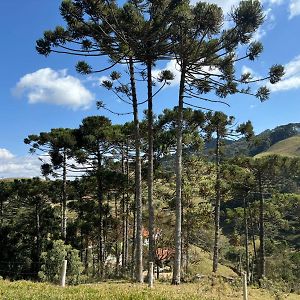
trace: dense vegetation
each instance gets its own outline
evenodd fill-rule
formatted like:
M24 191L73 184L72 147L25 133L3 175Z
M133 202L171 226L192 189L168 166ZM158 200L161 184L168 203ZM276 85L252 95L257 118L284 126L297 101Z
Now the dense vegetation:
M29 136L25 141L36 152L42 149L59 133L59 141L63 141L62 133L67 134L68 145L71 144L66 163L53 142L53 148L42 169L45 178L5 180L1 182L1 246L1 277L13 279L38 279L59 283L61 263L66 256L69 262L68 283L77 283L107 278L129 278L133 275L136 216L134 201L134 157L132 137L127 133L132 124L112 125L107 118L99 116L85 119L82 124L92 120L101 125L97 129L93 124L93 132L83 131L83 124L77 129L59 130ZM248 158L238 157L226 159L222 154L221 144L220 175L220 227L219 260L239 274L243 270L248 271L249 281L255 283L259 277L261 220L260 213L263 208L266 277L278 284L284 290L299 290L300 207L299 184L300 159L281 156L266 156L262 158ZM184 117L186 128L184 135L183 176L182 196L183 200L182 248L182 280L193 280L197 274L210 274L207 270L212 269L212 259L205 260L198 252L202 249L212 254L214 243L214 211L217 169L213 156L209 160L203 149L211 114L205 114L201 128L194 129L193 120L200 112L187 109ZM158 271L169 272L173 256L174 222L174 159L173 150L175 146L174 125L171 118L177 111L167 110L155 120L155 149L154 196L155 218L155 260ZM91 152L85 152L98 135L98 144L107 151L101 160L101 171L96 156L89 160ZM103 223L103 265L99 256L99 227L100 217ZM147 157L143 156L142 165L143 187L146 183ZM149 233L145 224L143 228L144 255L148 244ZM75 180L63 180L63 168L64 163L69 175L76 176ZM143 224L147 223L146 194L143 192L144 214ZM100 211L98 193L102 193L103 204ZM142 141L142 148L147 147L146 132ZM221 269L219 273L226 277L231 275ZM169 136L167 144L161 139ZM165 258L161 253L162 249L167 253ZM145 128L146 120L141 125L141 129ZM261 196L265 202L261 208ZM147 259L144 263L144 270L147 265ZM101 179L101 186L96 185Z

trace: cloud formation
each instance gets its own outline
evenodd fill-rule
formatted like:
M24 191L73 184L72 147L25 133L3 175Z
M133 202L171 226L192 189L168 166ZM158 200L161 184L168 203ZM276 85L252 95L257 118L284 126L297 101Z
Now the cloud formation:
M0 148L0 160L5 159L12 159L14 156L11 152L4 148Z
M259 74L258 74L252 69L244 65L242 68L241 72L242 74L249 73L250 73L252 78L251 80L258 80L260 78Z
M300 1L298 0L291 0L289 6L289 19L291 19L295 17L295 16L299 16L300 14Z
M171 82L170 80L170 85L168 85L165 87L169 86L171 87L179 85L180 81L181 74L180 67L174 58L173 60L169 61L164 68L160 69L157 69L153 70L152 75L153 73L153 77L158 77L160 72L164 70L168 70L172 72L174 76L174 78ZM215 75L221 74L219 70L217 68L213 68L208 66L203 66L205 67L202 67L203 72L204 72L212 74L217 74ZM197 77L200 78L201 76Z
M165 67L161 69L157 69L153 70L152 75L153 73L153 77L157 78L158 77L160 72L164 70L168 70L172 72L174 76L174 80L170 81L170 85L168 85L172 87L178 85L180 82L180 76L181 72L180 71L180 67L177 63L176 60L170 60L166 65Z
M90 107L95 98L95 97L90 91L85 88L79 79L67 74L67 70L56 71L50 68L44 68L32 73L27 74L20 79L15 88L16 95L21 95L25 93L28 99L28 102L32 104L39 103L47 103L64 106L68 107L75 110L78 109L86 109Z
M14 155L7 149L1 148L0 151L0 178L23 178L39 176L40 174L40 167L41 163L36 156L28 156L18 157Z
M42 155L42 156L35 155L31 155L19 156L13 154L8 150L4 148L0 148L0 178L24 178L41 177L41 165L44 163L51 163L49 156ZM67 175L68 179L72 180L77 177L84 175L85 172L69 171ZM82 168L87 168L90 166L82 164L78 165L74 159L70 159L67 164L71 165L78 166ZM58 176L58 178L62 178L62 170L57 170L55 171ZM51 175L50 178L54 178Z
M285 74L280 82L277 83L273 85L269 84L268 85L268 86L272 92L277 92L290 90L295 89L299 89L300 87L300 55L296 57L284 66L285 70Z

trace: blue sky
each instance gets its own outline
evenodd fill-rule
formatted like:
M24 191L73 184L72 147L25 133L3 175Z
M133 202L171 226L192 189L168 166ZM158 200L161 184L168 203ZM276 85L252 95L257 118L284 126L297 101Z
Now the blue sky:
M65 25L59 13L60 0L31 0L23 1L11 0L9 1L0 1L0 9L1 13L0 24L2 40L1 55L1 80L0 97L1 101L0 118L1 125L0 136L0 177L32 176L39 175L39 162L36 157L28 156L28 146L24 145L23 140L27 135L60 127L78 127L84 117L97 114L104 114L112 119L114 123L129 121L131 117L117 117L106 112L96 110L95 100L103 100L110 109L121 112L131 111L130 107L117 101L115 97L99 86L100 81L109 73L104 73L98 76L84 76L77 74L74 66L79 58L52 54L46 58L38 54L35 50L35 41L43 35L44 30L52 29L57 25ZM255 131L260 132L265 129L292 122L299 122L300 100L300 47L299 43L300 25L300 0L263 0L263 4L266 16L266 22L254 37L264 43L264 52L256 62L243 62L235 66L238 72L250 70L255 77L264 76L270 66L276 63L286 65L286 74L282 82L272 88L271 98L265 103L261 103L255 98L236 95L227 100L231 107L217 105L213 108L235 116L238 122L243 122L249 119L253 122ZM163 108L176 105L178 87L175 81L171 86L166 88L155 100L154 105L155 110L158 114ZM223 7L226 14L232 6L240 1L234 0L225 1L211 0ZM168 68L176 72L175 62L162 62L157 65L157 72L161 69ZM106 59L102 58L94 62L100 67L107 65ZM140 92L140 101L145 99L144 91Z

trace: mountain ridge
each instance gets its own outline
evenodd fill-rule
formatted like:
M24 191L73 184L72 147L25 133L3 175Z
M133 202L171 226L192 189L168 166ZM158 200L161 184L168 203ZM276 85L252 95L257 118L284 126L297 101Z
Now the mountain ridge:
M278 126L273 129L268 129L255 136L252 140L248 142L245 138L242 138L233 142L228 143L228 141L224 142L227 144L224 147L224 155L227 157L231 157L239 155L251 156L253 157L259 154L266 152L274 145L280 142L282 145L286 139L287 144L288 143L293 140L294 146L292 146L297 148L298 137L297 139L287 140L292 137L299 136L299 152L300 150L300 123L288 123L290 124L282 125ZM284 150L285 147L281 147L282 153L277 149L274 154L279 154L291 156L294 153L285 153ZM270 154L273 153L271 148ZM285 148L289 148L288 144ZM299 154L300 157L300 151Z

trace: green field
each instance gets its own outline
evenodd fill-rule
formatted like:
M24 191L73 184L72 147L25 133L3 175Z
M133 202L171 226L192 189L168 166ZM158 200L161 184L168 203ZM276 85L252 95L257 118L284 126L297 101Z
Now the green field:
M205 279L198 283L187 284L183 284L179 286L172 286L166 283L156 283L153 289L148 288L146 284L141 285L125 282L108 282L99 284L87 285L81 285L73 287L62 288L57 286L47 284L24 281L11 282L0 280L0 300L15 300L19 299L26 300L44 300L48 299L63 300L89 299L122 300L139 300L154 299L159 300L170 299L213 300L219 300L242 299L242 290L239 284L228 284L217 278L216 278L212 287L212 279ZM250 288L249 293L249 300L267 300L280 299L295 300L300 299L300 295L287 295L281 294L276 298L275 294L268 291Z
M297 135L281 141L271 146L267 151L257 154L259 155L254 156L258 158L263 156L275 154L280 155L292 157L299 157L300 155L300 135Z

